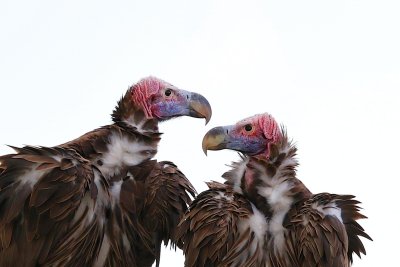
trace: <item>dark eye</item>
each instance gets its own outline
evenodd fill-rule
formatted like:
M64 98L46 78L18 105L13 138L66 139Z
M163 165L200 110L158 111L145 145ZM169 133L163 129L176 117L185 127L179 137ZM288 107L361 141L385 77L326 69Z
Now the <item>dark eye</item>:
M246 124L248 125L244 125L246 126L244 127L247 132L250 132L252 129L252 125L250 124Z
M164 94L165 92L165 96L170 96L172 94L172 90L170 89L166 89L168 90L165 90Z

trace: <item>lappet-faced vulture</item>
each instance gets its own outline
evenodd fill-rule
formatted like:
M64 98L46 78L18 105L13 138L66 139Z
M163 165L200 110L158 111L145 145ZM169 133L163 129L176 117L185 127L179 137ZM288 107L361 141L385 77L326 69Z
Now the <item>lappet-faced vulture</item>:
M112 115L113 123L89 132L74 140L54 147L38 147L28 146L15 149L15 154L0 156L0 266L140 266L151 266L156 259L158 264L161 243L171 241L173 245L181 246L174 237L177 225L196 191L192 185L172 162L158 162L152 159L156 153L161 134L158 129L158 123L179 116L189 116L209 120L211 116L211 109L207 100L201 95L182 90L157 78L149 77L130 87L117 105Z
M232 169L222 176L227 180L224 184L213 182L208 183L209 189L199 194L192 204L178 227L178 237L184 242L185 266L189 267L202 266L233 266L304 267L343 267L350 266L353 260L353 254L366 253L360 237L371 239L356 221L366 217L359 212L359 202L351 195L342 195L326 193L313 194L296 176L296 147L288 138L286 133L269 114L260 114L240 121L234 125L212 128L203 139L203 151L229 149L241 152L241 160L232 164Z

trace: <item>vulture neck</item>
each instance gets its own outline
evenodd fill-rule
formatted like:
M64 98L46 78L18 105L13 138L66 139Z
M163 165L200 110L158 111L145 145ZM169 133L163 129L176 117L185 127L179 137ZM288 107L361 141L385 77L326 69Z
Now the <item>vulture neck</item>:
M267 222L267 235L271 241L268 243L271 249L278 251L283 251L285 244L285 227L289 212L293 206L302 202L312 194L296 177L296 168L298 164L295 157L297 149L287 138L286 134L283 134L281 141L277 144L270 145L270 156L268 159L255 156L251 157L242 156L242 162L233 163L232 170L223 175L227 180L226 184L231 185L236 192L244 195L265 218Z
M242 194L253 203L255 207L261 211L268 220L276 220L280 226L287 213L293 205L311 195L310 191L296 177L296 168L298 164L296 157L297 148L289 141L285 133L278 144L271 145L270 152L270 156L268 159L257 156L248 157L241 155L242 161L231 164L233 168L222 176L228 181L226 183L232 185L236 192Z
M122 127L126 128L130 128L141 133L145 135L154 133L158 131L158 120L154 118L147 118L141 106L133 102L132 96L132 92L133 88L131 87L126 93L118 102L112 114L112 118L113 122Z
M119 181L125 178L127 170L131 167L142 163L151 159L157 152L157 147L161 135L158 131L158 121L153 118L147 118L142 110L137 106L132 103L130 89L118 103L112 115L114 124L102 127L60 146L75 150L84 158L88 160L99 169L104 178L110 181Z

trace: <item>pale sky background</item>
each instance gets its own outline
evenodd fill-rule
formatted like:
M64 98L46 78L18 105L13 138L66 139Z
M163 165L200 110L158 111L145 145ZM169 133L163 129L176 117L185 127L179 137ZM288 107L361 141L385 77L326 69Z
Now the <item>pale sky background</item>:
M222 181L220 176L227 168L223 165L239 158L233 151L210 152L206 158L201 149L201 141L205 132L213 126L230 124L256 113L269 112L281 123L286 125L289 134L298 144L300 165L297 176L314 192L325 192L356 195L369 219L360 222L375 241L363 240L368 254L360 261L357 257L354 266L393 266L398 263L400 231L398 167L399 163L400 109L400 1L337 0L245 1L220 1L216 0L188 1L53 1L34 1L0 0L0 155L11 151L5 144L20 146L25 144L51 146L73 139L90 130L111 122L109 115L120 97L131 84L148 75L155 75L183 89L199 92L208 98L213 107L213 118L205 128L203 120L181 118L164 123L160 127L165 134L159 147L158 160L173 160L193 183L199 192L206 189L204 181L215 180ZM168 248L162 252L161 266L183 266L182 252L170 252Z

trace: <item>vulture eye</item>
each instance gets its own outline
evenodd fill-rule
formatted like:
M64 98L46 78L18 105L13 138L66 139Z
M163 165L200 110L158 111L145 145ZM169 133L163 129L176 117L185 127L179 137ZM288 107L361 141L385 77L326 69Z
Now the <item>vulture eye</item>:
M165 95L166 96L170 96L172 94L172 90L171 89L167 89L167 91L166 89L164 93Z
M249 132L253 129L251 124L246 124L248 125L244 125L246 126L244 127L247 132Z

